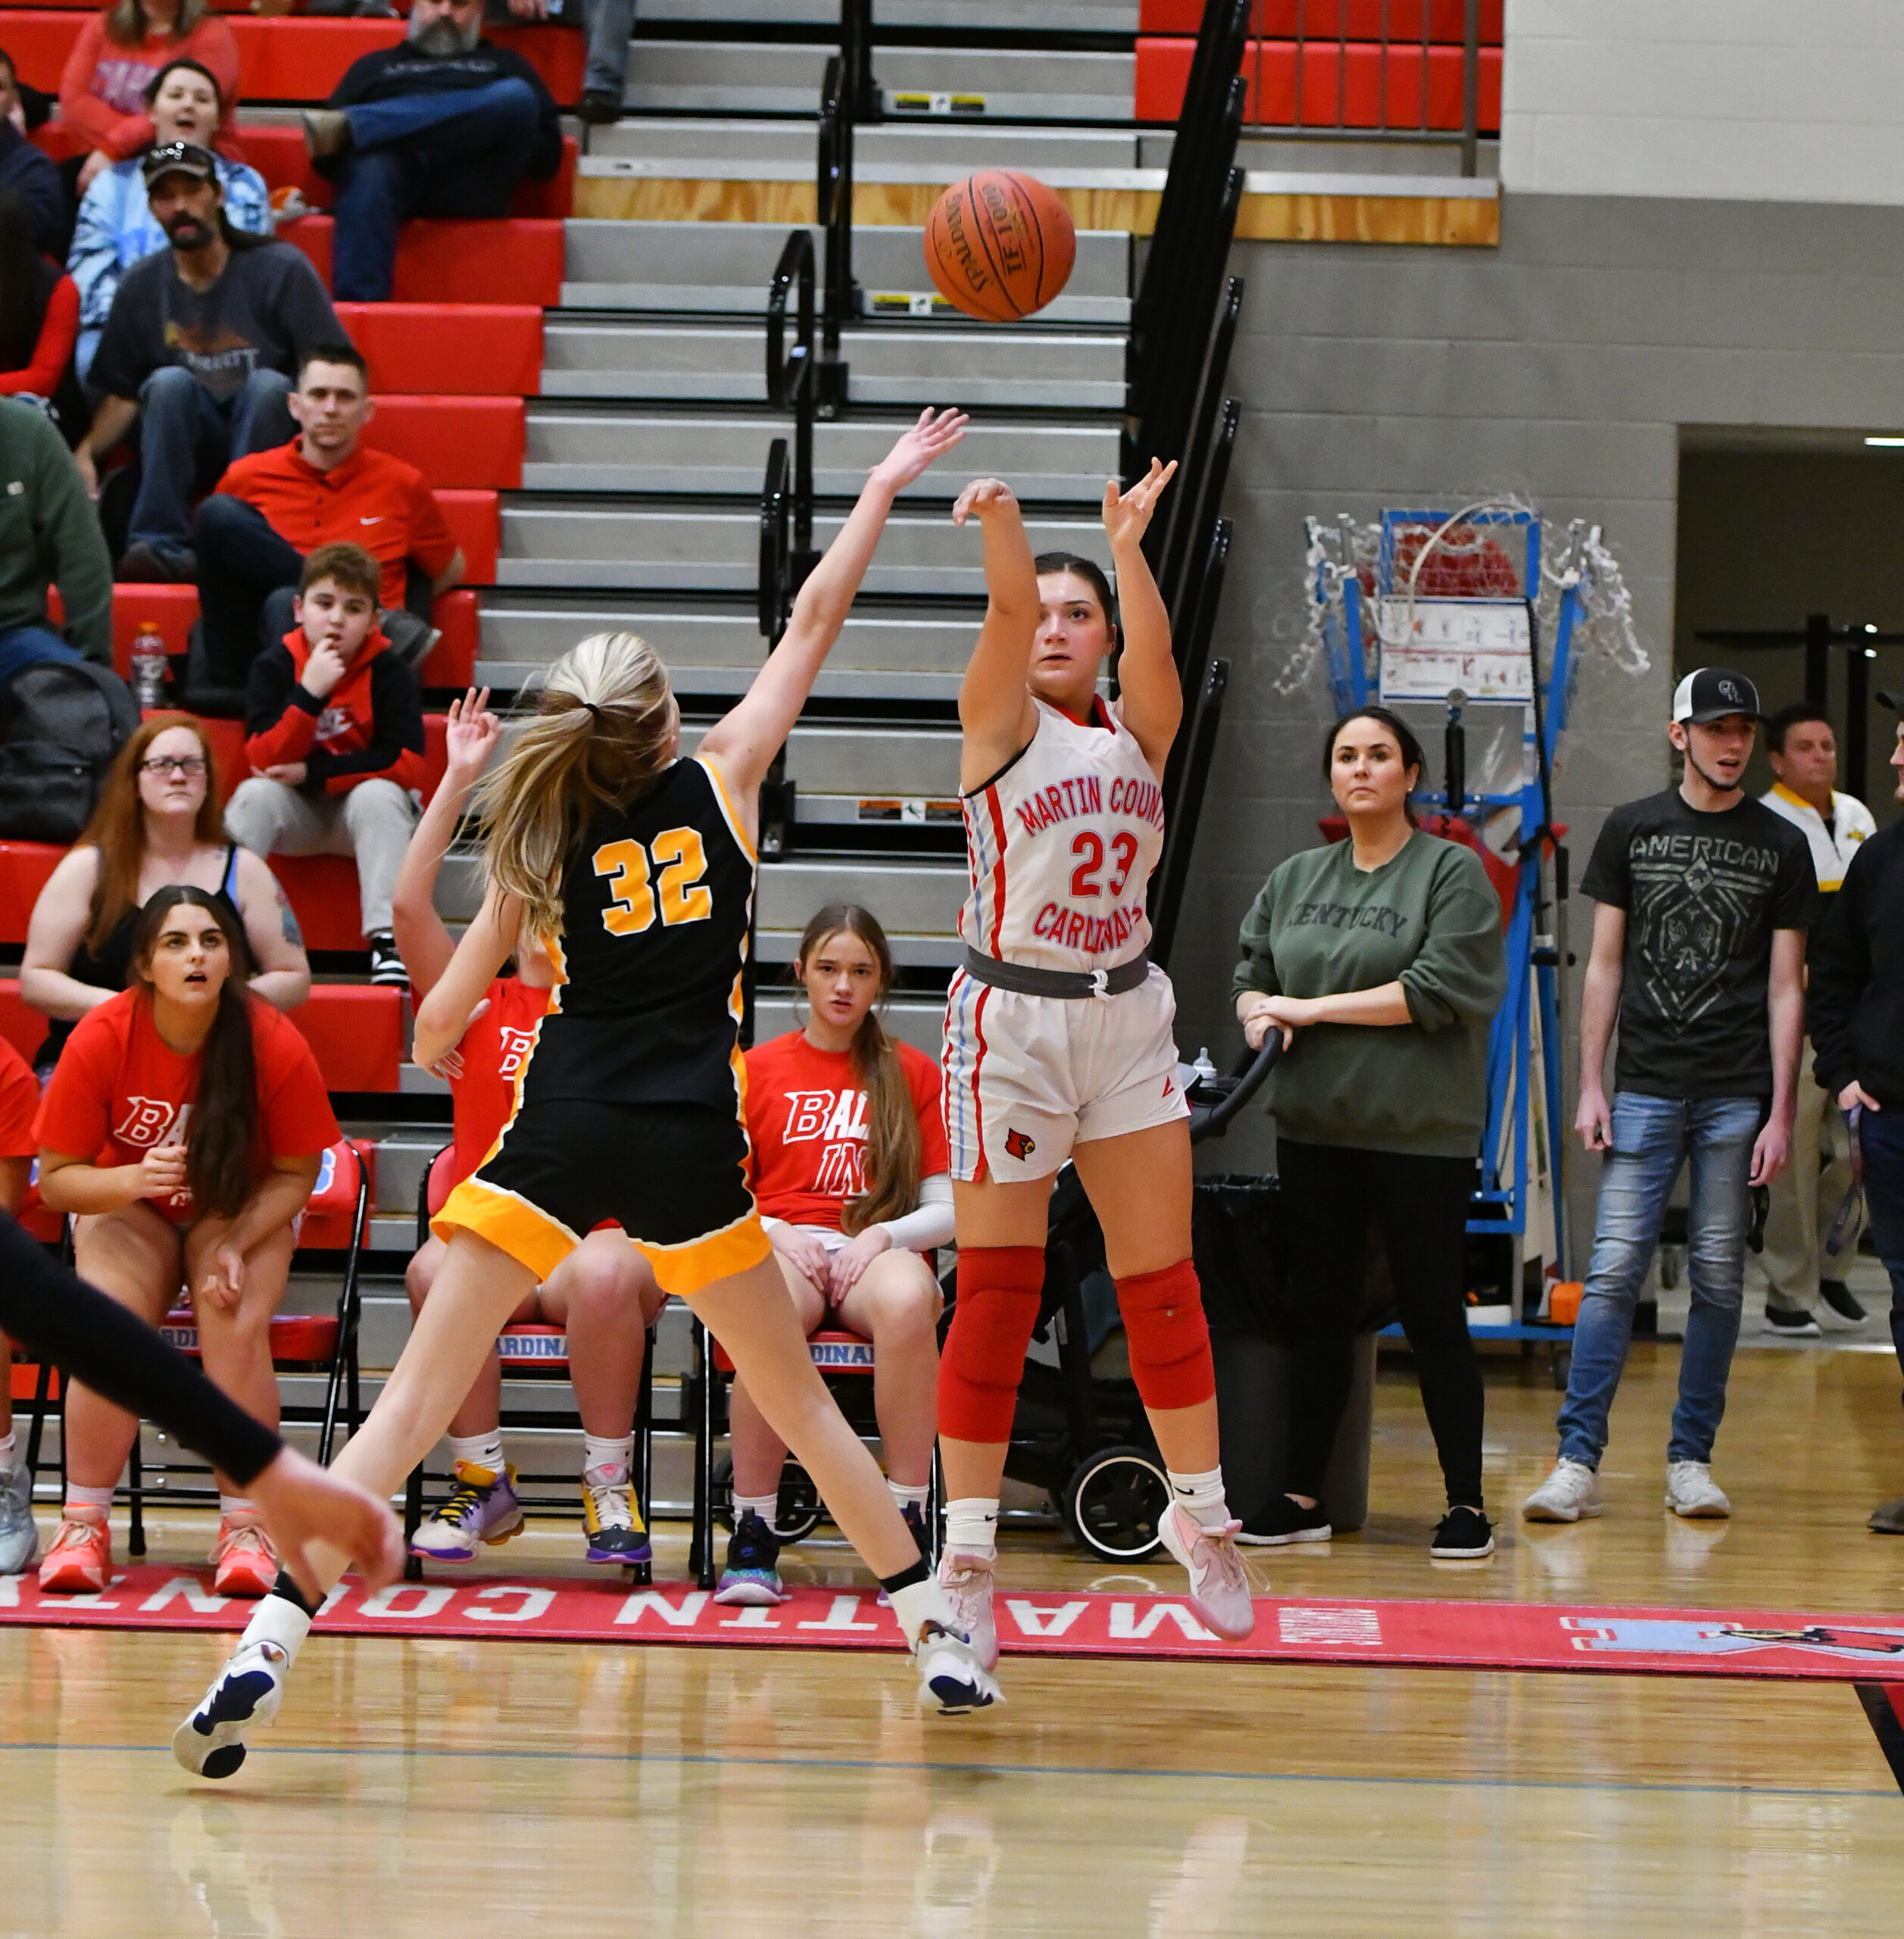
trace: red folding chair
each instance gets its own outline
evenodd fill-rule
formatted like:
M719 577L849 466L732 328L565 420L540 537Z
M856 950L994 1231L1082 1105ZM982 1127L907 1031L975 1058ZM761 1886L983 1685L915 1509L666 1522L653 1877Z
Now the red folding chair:
M318 1460L327 1464L333 1451L340 1418L353 1432L361 1422L358 1342L361 1308L361 1265L369 1219L374 1147L364 1141L344 1138L323 1153L319 1175L301 1217L298 1256L341 1251L345 1254L337 1301L330 1314L277 1314L270 1322L270 1339L274 1370L282 1374L321 1375L326 1382L323 1398L319 1404L287 1400L280 1411L286 1425L315 1425L319 1430ZM148 1483L143 1472L141 1438L135 1437L120 1495L130 1507L129 1554L136 1559L145 1553L143 1510L152 1501L201 1506L217 1500L216 1488L179 1485L175 1475L210 1475L210 1468L198 1463L168 1464L161 1484ZM169 1311L159 1331L172 1345L194 1358L200 1356L198 1329L189 1306ZM36 1417L27 1453L30 1472L37 1472L40 1421ZM64 1488L64 1435L62 1432L61 1485Z
M564 1329L542 1322L508 1325L498 1336L495 1349L508 1380L568 1382L570 1368ZM651 1529L654 1328L645 1338L642 1374L634 1427L634 1476L637 1504L645 1521ZM517 1497L526 1510L539 1515L579 1520L582 1514L573 1473L527 1472L517 1470ZM445 1147L432 1157L420 1187L417 1232L418 1248L429 1239L430 1220L449 1195L449 1164L454 1147ZM518 1433L554 1429L581 1432L581 1419L575 1409L510 1408L506 1404L500 1413L502 1428ZM448 1488L454 1477L419 1463L410 1475L406 1489L404 1538L407 1547L425 1518L426 1485ZM623 1576L636 1586L646 1586L651 1579L651 1563L626 1564ZM423 1558L409 1554L405 1566L406 1580L421 1580Z

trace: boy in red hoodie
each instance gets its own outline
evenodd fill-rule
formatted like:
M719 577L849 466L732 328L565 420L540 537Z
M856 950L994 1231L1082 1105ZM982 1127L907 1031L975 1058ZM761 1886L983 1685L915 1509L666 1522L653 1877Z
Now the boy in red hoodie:
M363 547L337 542L317 548L304 562L295 610L298 626L252 661L248 683L245 753L252 774L234 793L225 813L227 835L259 855L347 854L355 857L373 982L404 986L407 979L392 938L392 889L417 813L410 792L423 779L424 729L417 675L395 657L379 625L381 567Z

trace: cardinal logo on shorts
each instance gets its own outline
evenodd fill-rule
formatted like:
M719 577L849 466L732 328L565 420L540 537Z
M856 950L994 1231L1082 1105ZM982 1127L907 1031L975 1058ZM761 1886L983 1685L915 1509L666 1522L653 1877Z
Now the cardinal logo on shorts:
M1015 1159L1022 1160L1028 1159L1035 1152L1035 1141L1017 1130L1008 1130L1006 1141L1006 1149L1008 1154Z

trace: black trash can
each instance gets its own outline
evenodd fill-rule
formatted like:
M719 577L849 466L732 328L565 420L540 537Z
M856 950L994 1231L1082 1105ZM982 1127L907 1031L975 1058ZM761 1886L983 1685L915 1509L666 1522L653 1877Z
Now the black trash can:
M1234 1512L1247 1516L1284 1486L1294 1356L1288 1344L1294 1334L1282 1290L1278 1225L1285 1212L1274 1176L1215 1175L1197 1179L1194 1209L1194 1252L1213 1338L1222 1454L1226 1490ZM1382 1319L1378 1307L1366 1312L1356 1338L1354 1381L1325 1479L1322 1501L1332 1528L1347 1533L1359 1529L1367 1520L1376 1346L1375 1330Z

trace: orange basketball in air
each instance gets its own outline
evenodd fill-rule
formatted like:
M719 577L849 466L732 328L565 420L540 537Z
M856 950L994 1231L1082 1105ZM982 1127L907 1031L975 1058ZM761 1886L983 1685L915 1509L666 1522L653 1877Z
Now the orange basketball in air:
M1063 290L1075 258L1075 233L1069 212L1057 195L1034 177L1016 170L986 169L947 189L931 211L923 236L926 264L936 289L960 310L977 320L1011 322L1030 316L1049 304Z

